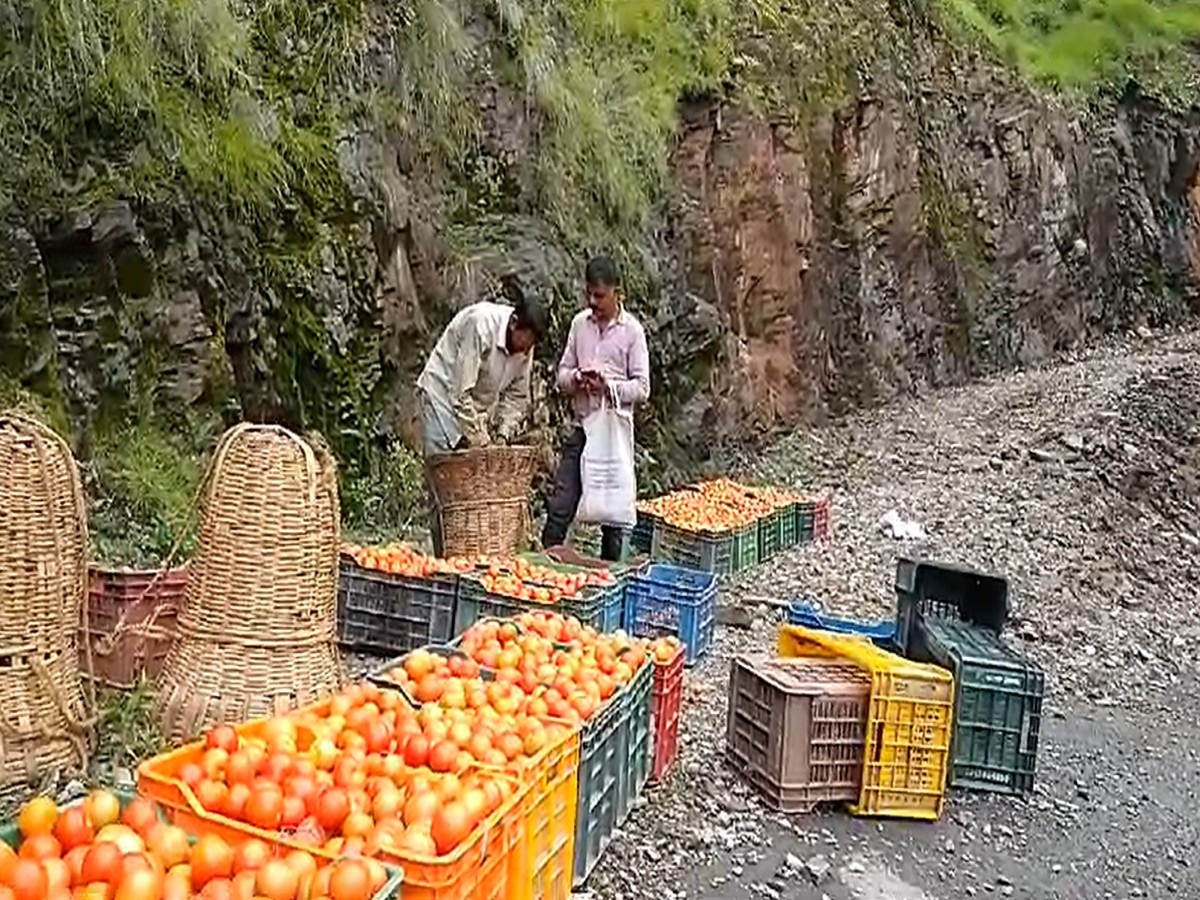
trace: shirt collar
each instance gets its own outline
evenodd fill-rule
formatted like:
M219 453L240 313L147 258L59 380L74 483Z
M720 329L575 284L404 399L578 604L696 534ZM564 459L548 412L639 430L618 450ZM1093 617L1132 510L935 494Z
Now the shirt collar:
M625 305L621 304L618 309L616 316L607 323L601 324L593 312L589 310L589 320L595 324L598 328L619 325L623 325L626 319Z

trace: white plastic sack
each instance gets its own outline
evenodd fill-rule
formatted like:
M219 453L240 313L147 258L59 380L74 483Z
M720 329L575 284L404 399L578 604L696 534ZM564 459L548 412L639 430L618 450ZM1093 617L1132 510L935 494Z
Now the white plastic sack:
M585 435L585 445L581 457L580 468L582 491L576 518L579 522L631 528L636 522L636 479L634 457L634 426L632 412L618 408L613 404L607 404L587 417L582 424Z

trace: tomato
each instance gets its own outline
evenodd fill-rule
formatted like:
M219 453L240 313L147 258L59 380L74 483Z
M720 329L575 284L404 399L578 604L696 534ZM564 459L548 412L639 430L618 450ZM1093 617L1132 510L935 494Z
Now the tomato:
M53 833L64 851L68 852L76 847L90 843L93 839L95 833L88 819L87 811L83 805L68 808L62 812L55 824Z
M58 806L50 797L38 796L29 801L21 810L18 817L18 827L23 837L28 838L39 835L51 835L58 817Z
M257 872L256 884L259 894L271 900L294 900L299 887L300 875L281 859L272 859Z
M38 860L61 857L62 848L57 839L51 833L39 833L28 837L22 842L18 855L25 859Z
M45 859L40 862L47 877L48 893L52 895L63 892L69 892L72 882L72 874L70 868L66 862L60 859Z
M114 900L159 900L162 890L163 877L157 872L152 869L141 869L127 874L121 882L116 892Z
M114 885L119 878L122 871L124 853L117 844L111 842L95 843L89 848L83 859L81 870L81 879L83 883L104 882Z
M369 900L371 893L371 871L364 862L357 860L346 860L334 864L330 873L328 893L331 900Z
M226 725L219 725L210 730L205 737L205 746L210 749L218 749L231 754L239 748L239 739L237 733L233 727Z
M7 882L17 900L44 900L49 889L49 882L46 872L39 862L28 859L18 859L9 874Z
M244 820L251 824L268 831L278 830L283 814L283 795L281 789L274 785L258 787L254 790L246 804Z
M458 846L469 836L474 826L469 811L461 801L451 801L440 808L434 816L431 825L430 834L434 841L439 855L445 855Z
M234 851L222 838L212 835L205 835L199 839L192 849L191 862L191 873L193 889L202 889L212 881L219 879L228 879L233 871Z
M234 849L234 856L232 864L232 868L235 872L254 871L262 867L272 856L271 847L261 840L250 838L238 844Z
M327 832L333 833L337 831L350 813L350 805L348 797L344 789L336 787L330 787L320 793L317 798L314 813L318 824Z
M121 816L121 822L129 827L139 834L144 835L150 827L159 821L156 808L152 802L144 798L139 797L134 800L126 807Z

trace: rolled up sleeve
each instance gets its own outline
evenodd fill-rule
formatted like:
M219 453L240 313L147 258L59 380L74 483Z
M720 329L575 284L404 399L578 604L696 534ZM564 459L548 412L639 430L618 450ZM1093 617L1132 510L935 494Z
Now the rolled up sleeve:
M579 367L576 346L577 342L578 318L572 322L569 330L566 345L559 363L556 375L556 385L559 391L565 394L574 394L578 386L575 377Z
M639 326L628 352L628 375L627 379L612 381L611 387L621 405L628 406L646 402L650 394L650 373L648 349L644 331Z
M506 439L513 437L522 422L528 409L530 398L530 387L532 372L532 355L529 355L520 373L504 390L499 399L497 414L497 432L501 438Z

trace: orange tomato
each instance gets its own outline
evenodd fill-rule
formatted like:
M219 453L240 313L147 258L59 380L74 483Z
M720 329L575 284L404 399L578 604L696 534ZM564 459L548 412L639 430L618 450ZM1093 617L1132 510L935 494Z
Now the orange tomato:
M40 835L51 835L58 817L58 806L50 797L40 796L32 799L22 808L18 816L18 827L23 837L28 838Z

